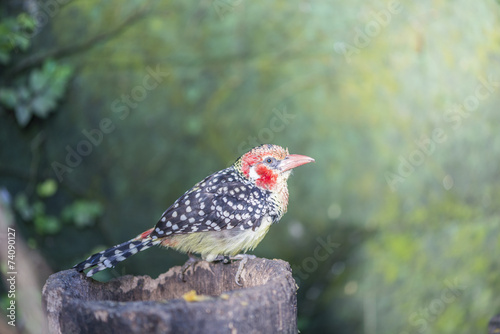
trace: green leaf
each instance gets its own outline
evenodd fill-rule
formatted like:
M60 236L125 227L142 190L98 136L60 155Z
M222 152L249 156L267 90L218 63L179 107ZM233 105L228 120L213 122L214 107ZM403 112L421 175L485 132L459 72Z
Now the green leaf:
M5 65L6 64L9 62L10 58L10 57L9 53L2 50L0 50L0 63Z
M35 29L36 25L36 23L35 19L30 16L26 13L22 13L18 15L17 20L17 21L21 27L27 30L31 30Z
M47 74L42 72L43 71L35 70L30 73L29 82L30 87L32 91L37 92L41 91L47 84L50 78Z
M101 215L103 211L102 205L100 203L93 201L89 201L81 200L75 202L69 206L64 209L62 213L62 217L65 222L73 222L76 226L81 228L90 226L94 224L97 217Z
M55 180L53 179L48 179L43 182L37 185L37 192L40 197L49 197L55 194L57 190L57 184Z
M15 109L16 120L20 126L24 127L28 124L31 119L32 115L31 110L25 105L17 105Z
M23 51L28 49L30 45L30 34L36 27L36 21L26 13L22 13L15 18L9 17L4 18L0 24L0 63L5 64L11 59L9 53L16 48L23 50Z
M40 234L44 235L45 234L55 234L60 231L61 227L61 223L60 222L56 217L50 216L37 216L34 221L36 231Z
M13 109L16 105L18 100L15 91L11 89L7 89L3 88L4 89L0 89L0 103L4 104L6 107L11 108Z
M37 249L38 247L36 239L32 238L29 238L27 241L28 246L32 249Z
M49 60L44 63L42 69L34 71L30 74L29 81L29 86L34 96L30 102L31 109L34 114L42 118L46 118L50 112L56 108L57 104L57 100L63 96L67 85L67 82L72 72L72 67L65 65L61 65Z
M202 95L202 91L199 87L195 86L190 86L186 91L186 99L190 102L194 103L198 101Z
M26 194L22 193L20 193L15 196L14 203L14 207L16 210L21 216L23 220L28 221L32 219L33 217L33 210L29 204L29 202Z
M32 104L33 113L38 116L42 118L46 118L52 109L54 109L56 105L55 101L49 96L45 95L41 96L37 96L32 100Z
M17 94L19 99L24 101L28 101L30 99L31 95L29 89L24 86L19 86L17 89Z
M24 35L19 33L11 34L14 41L14 44L22 50L24 51L25 50L30 46L30 42L28 38Z
M193 135L198 135L201 131L203 127L202 119L198 117L194 116L192 117L190 117L187 121L186 128L187 132Z
M35 216L41 216L45 214L45 205L44 203L40 201L36 201L32 206L33 210Z

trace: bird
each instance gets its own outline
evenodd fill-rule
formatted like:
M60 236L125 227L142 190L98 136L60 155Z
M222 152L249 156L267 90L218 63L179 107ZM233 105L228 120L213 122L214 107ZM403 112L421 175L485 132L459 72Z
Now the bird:
M254 256L245 253L249 250L253 250L263 239L272 224L279 222L287 210L289 196L287 182L293 168L316 161L312 158L304 155L289 154L289 150L277 145L265 144L253 148L238 158L233 165L212 174L197 183L174 202L161 216L156 225L132 239L90 256L83 262L76 264L73 268L80 272L90 269L85 275L89 277L105 269L114 267L118 263L135 254L156 245L173 249L188 254L189 259L181 270L184 280L184 273L194 263L204 260L209 262L220 261L227 263L231 261L241 260L235 278L236 285L241 285L240 278L244 264ZM200 254L202 259L195 257L194 254Z

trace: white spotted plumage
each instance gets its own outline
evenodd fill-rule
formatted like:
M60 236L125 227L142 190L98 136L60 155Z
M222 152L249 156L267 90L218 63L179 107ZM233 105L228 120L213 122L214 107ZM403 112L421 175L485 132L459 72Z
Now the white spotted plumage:
M278 221L284 213L284 208L279 206L279 203L268 200L271 196L271 191L259 188L249 180L239 173L234 166L228 168L211 175L198 183L177 200L174 204L165 211L151 234L152 239L161 238L166 232L171 231L173 235L199 232L218 231L241 226L241 229L255 229L259 227L261 218L267 215L274 221ZM255 211L252 215L245 214L254 210L253 206L258 207L259 212ZM210 211L205 211L206 206L212 208ZM204 224L209 220L211 224Z

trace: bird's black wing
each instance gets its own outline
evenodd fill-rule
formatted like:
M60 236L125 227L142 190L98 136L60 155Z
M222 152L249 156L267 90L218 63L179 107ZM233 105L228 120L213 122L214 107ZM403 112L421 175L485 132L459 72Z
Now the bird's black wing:
M262 218L268 214L267 199L270 195L270 192L259 188L251 183L237 172L234 167L230 167L209 176L198 183L177 200L163 214L150 235L153 239L178 234L184 234L198 232L228 230L235 228L242 229L255 229L260 225Z

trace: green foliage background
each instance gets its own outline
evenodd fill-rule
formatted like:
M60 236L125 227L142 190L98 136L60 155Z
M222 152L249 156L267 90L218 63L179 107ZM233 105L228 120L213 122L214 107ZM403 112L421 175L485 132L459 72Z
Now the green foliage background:
M290 151L315 157L316 164L299 168L289 182L291 196L288 214L271 230L254 254L290 261L299 283L299 327L302 332L359 333L484 333L489 319L500 312L499 174L500 144L500 7L495 1L289 1L260 2L238 1L74 1L48 9L42 5L30 14L45 13L49 19L30 40L31 48L12 54L8 48L0 50L3 59L0 128L0 183L13 195L23 236L44 255L54 271L67 269L94 251L125 241L153 225L166 207L198 180L228 165L255 143L270 142L288 147ZM153 248L100 275L103 280L122 274L158 274L184 262L185 255ZM44 85L43 76L55 75L54 95L42 95L42 107L34 107L29 119L19 117L19 101L8 96L30 79ZM81 159L66 160L69 150L84 150L85 133L94 133L95 143ZM326 259L319 259L314 251L328 239L338 246ZM91 130L101 128L102 139Z

